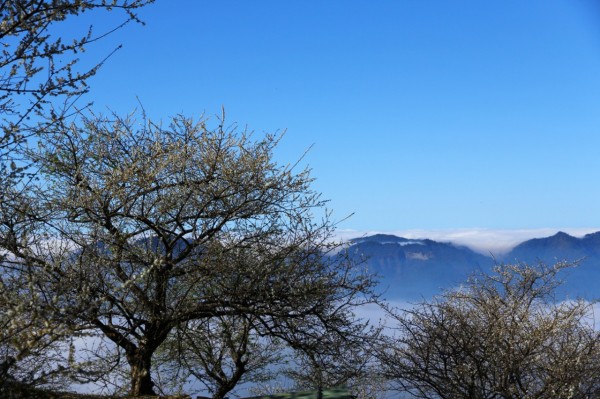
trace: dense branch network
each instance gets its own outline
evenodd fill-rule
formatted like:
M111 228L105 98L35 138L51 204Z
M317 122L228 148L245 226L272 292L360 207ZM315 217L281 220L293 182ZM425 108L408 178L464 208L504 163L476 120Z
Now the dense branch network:
M40 183L32 184L18 193L15 207L7 206L0 219L1 246L14 259L7 264L19 274L36 274L38 295L56 297L56 303L47 303L46 313L77 330L96 330L123 350L131 369L131 390L133 394L153 393L153 382L150 374L153 355L176 329L216 318L243 318L258 335L277 338L299 347L325 333L343 335L359 333L351 309L370 300L373 281L342 256L329 257L333 227L324 208L325 202L310 188L311 178L307 169L299 172L274 162L272 153L279 139L269 134L257 140L249 133L207 127L207 123L176 116L166 128L146 120L114 117L90 117L71 124L57 123L54 131L48 131L37 149L26 154L39 168ZM314 212L321 212L323 219L315 223Z
M2 164L3 170L15 172L20 166L14 148L36 133L31 129L36 125L28 121L35 115L38 122L51 123L65 116L75 99L89 90L88 81L98 70L110 54L106 54L89 67L81 67L80 56L94 42L101 39L130 21L139 21L134 11L154 0L1 0L0 6L0 113L2 132L0 139L0 155L8 160L8 164ZM57 27L84 13L98 10L110 11L115 10L122 11L123 19L107 32L95 32L90 26L68 38Z

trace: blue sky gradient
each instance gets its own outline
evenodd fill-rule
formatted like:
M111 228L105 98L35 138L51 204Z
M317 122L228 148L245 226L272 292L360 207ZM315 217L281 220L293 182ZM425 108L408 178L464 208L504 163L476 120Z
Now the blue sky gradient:
M413 229L483 228L487 229L600 228L600 9L592 0L496 1L247 1L159 0L139 13L147 26L131 25L103 41L85 56L86 63L101 59L118 43L124 44L90 83L96 111L128 112L137 106L136 95L152 118L165 120L177 112L191 116L216 115L224 105L228 120L262 133L288 129L276 156L282 162L293 162L315 144L303 162L313 168L316 189L329 199L336 219L355 213L338 227L359 231L393 231ZM99 31L115 24L110 18L91 20L91 14L64 29L74 29L92 21Z

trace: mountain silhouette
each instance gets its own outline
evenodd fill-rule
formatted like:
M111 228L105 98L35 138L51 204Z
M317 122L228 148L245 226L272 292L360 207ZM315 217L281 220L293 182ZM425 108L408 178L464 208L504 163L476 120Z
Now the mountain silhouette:
M389 235L378 234L373 236L354 239L350 241L349 252L357 261L364 261L372 272L378 275L381 281L380 285L384 292L384 296L389 299L398 298L414 300L429 297L441 293L443 289L459 285L466 280L469 275L478 270L483 271L489 271L493 263L492 259L477 253L466 247L424 239L415 240Z
M552 236L528 240L518 245L502 258L505 263L521 262L532 263L542 262L550 265L560 262L572 263L575 267L563 270L558 275L559 279L563 280L563 285L557 290L560 295L571 297L583 297L589 299L600 299L600 232L589 234L581 238L577 238L563 232L559 232Z
M439 242L427 239L409 239L392 235L380 234L350 240L347 251L357 261L365 262L371 272L379 276L380 286L386 299L416 300L429 298L446 290L455 288L466 281L470 275L480 272L490 272L496 263L523 263L535 264L541 262L551 265L561 262L574 263L575 267L562 270L557 277L564 282L557 291L558 296L564 298L582 298L593 300L600 298L600 232L589 234L579 239L563 232L559 232L552 236L528 240L518 245L501 258L497 259L477 253L466 247L446 242Z

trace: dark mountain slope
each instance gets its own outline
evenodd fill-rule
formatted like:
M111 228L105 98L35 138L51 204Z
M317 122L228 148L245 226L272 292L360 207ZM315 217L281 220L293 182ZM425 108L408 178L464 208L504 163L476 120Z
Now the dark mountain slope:
M546 263L553 263L564 260L575 261L586 257L590 254L590 249L585 241L571 236L563 232L559 232L553 236L528 240L518 245L503 257L507 263L515 260L531 262L540 260Z
M440 293L442 289L456 286L463 282L473 272L477 270L489 270L493 263L492 259L479 254L467 248L425 239L414 240L388 235L375 235L373 236L353 239L349 248L350 254L357 260L364 259L370 269L381 277L381 286L386 292L385 296L389 299L398 298L413 300L431 296Z
M581 238L573 237L563 232L559 232L553 236L529 240L520 244L503 257L503 262L508 263L517 261L530 263L543 262L547 264L553 264L557 262L568 262L577 263L577 267L565 270L558 275L564 282L558 293L572 298L580 296L589 299L600 299L600 232L589 234Z
M479 271L489 272L496 261L507 263L524 262L532 264L543 262L551 265L560 261L577 262L579 266L562 271L558 277L565 282L558 292L560 297L595 299L600 298L600 232L586 235L582 238L573 237L563 232L559 232L553 236L529 240L520 244L502 258L494 260L473 251L466 247L424 239L411 239L381 234L350 240L348 251L355 260L363 260L372 272L380 276L380 288L384 290L386 299L418 300L441 293L443 289L451 289L466 281L469 275Z

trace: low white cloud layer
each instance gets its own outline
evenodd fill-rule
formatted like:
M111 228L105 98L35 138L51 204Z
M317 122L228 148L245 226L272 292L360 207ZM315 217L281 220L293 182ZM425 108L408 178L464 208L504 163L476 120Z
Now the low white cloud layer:
M436 229L438 230L417 229L386 231L375 231L339 230L336 235L343 240L376 234L390 234L411 239L429 239L441 242L450 242L457 245L465 246L485 255L501 255L509 251L521 242L534 238L541 238L551 236L560 231L564 232L576 237L580 237L593 232L600 231L600 228L549 228L527 229L506 229L467 228L463 229Z

